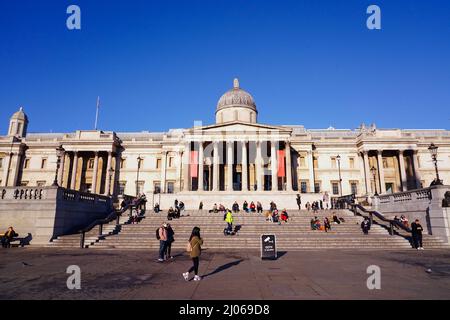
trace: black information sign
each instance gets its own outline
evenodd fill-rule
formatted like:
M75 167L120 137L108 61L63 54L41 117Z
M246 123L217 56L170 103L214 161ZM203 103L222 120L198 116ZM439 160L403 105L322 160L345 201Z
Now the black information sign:
M276 236L272 234L268 234L264 235L261 235L261 258L264 259L277 259L276 238Z

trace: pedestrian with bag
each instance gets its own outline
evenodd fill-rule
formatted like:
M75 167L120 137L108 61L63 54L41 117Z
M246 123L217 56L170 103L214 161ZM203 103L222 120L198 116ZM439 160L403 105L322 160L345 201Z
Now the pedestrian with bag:
M194 271L194 276L193 281L200 281L201 277L198 274L199 262L199 258L201 254L201 247L203 244L203 240L200 235L200 227L194 227L193 229L187 245L187 251L192 259L193 265L188 271L182 274L185 280L188 281L189 279L189 274Z

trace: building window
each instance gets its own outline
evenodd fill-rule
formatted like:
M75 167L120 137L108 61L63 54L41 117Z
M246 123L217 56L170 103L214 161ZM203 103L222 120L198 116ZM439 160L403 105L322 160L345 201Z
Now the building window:
M156 161L156 169L160 169L161 167L161 161L162 161L159 157Z
M88 163L88 167L89 169L93 169L94 167L94 159L89 159Z
M47 165L47 159L45 158L41 160L41 169L45 169Z
M20 186L24 187L28 186L29 182L30 181L21 181Z
M358 194L357 182L351 182L350 185L351 189L351 193L354 194Z
M3 158L0 158L0 169L3 168Z
M160 181L154 181L154 193L160 193L161 191L161 185Z
M336 169L337 167L337 162L336 157L331 157L331 168Z
M333 195L339 195L339 184L336 182L332 182L332 191Z
M314 192L316 193L320 193L321 191L321 182L316 181L314 184L314 190L315 188Z
M16 134L19 135L21 134L22 124L23 123L18 123L17 130Z
M383 168L388 168L388 163L387 158L382 158L383 164Z
M174 193L174 182L167 182L167 193Z
M349 165L350 169L354 169L355 167L355 158L351 157L349 159Z
M125 193L126 181L120 181L119 184L119 195L124 195Z
M300 189L301 193L307 193L308 189L307 191L307 181L301 181L300 184Z
M317 169L318 167L318 157L313 157L313 168Z
M137 194L139 194L143 193L144 187L144 181L136 181L137 187Z
M125 158L121 158L120 161L120 169L124 169L126 165L126 160Z
M299 157L299 162L298 160L299 167L304 168L306 167L306 160L305 156L301 155Z
M174 166L174 157L169 157L169 168L173 168Z
M24 169L28 169L30 164L30 159L28 158L27 157L24 161Z
M46 181L37 181L36 185L38 186L36 187L44 187L46 185Z

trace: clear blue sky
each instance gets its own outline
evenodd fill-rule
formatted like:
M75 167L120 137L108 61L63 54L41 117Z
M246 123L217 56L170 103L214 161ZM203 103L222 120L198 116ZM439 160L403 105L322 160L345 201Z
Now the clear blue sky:
M0 134L6 134L9 116L22 104L30 119L29 132L66 132L93 128L97 94L101 97L99 129L119 131L164 131L170 128L188 128L197 120L213 123L216 104L221 94L232 87L233 77L239 77L242 87L254 95L259 113L259 122L271 124L301 124L308 128L357 128L361 122L387 128L449 128L450 112L450 0L417 1L407 0L384 1L340 0L331 1L194 0L123 1L85 0L1 0L0 8ZM366 29L366 8L371 4L380 5L382 12L382 31ZM80 5L82 17L81 31L69 31L66 27L66 8L71 4Z

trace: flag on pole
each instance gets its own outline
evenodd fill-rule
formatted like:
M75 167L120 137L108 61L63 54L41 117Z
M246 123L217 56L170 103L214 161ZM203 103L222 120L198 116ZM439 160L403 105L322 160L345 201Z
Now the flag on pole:
M100 103L100 99L98 95L97 99L96 110L95 125L95 130L97 130L98 121L99 109Z
M198 151L192 150L190 156L190 165L191 177L194 178L198 177Z
M278 150L278 177L285 177L285 150Z

